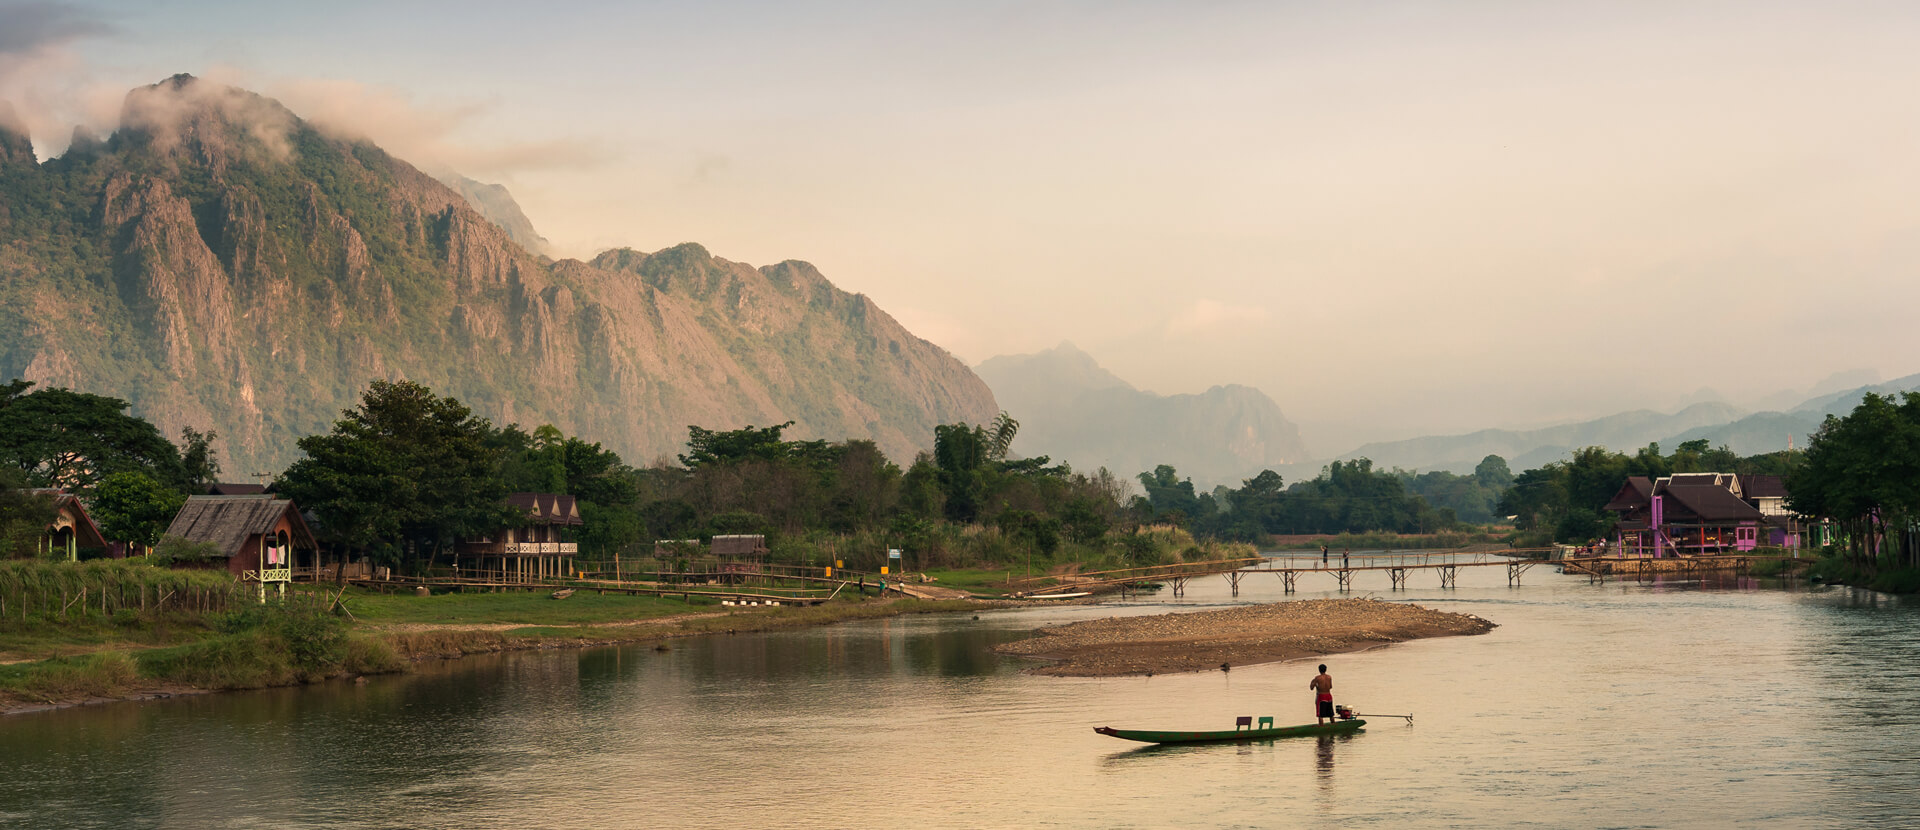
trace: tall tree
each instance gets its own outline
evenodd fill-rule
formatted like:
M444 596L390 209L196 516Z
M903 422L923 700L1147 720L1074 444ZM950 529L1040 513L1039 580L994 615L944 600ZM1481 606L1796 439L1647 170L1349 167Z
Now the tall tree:
M91 512L108 540L148 549L157 544L184 502L186 496L140 472L118 472L105 477L95 489L91 504Z
M305 437L297 442L304 455L286 470L279 489L316 514L331 536L351 549L378 553L389 561L400 562L408 549L417 557L428 556L456 538L486 536L523 519L504 504L506 488L498 473L502 461L492 425L454 398L436 396L429 388L411 381L373 381L359 406L345 411L330 433ZM403 551L385 543L407 542Z
M30 391L34 383L16 380L0 388L0 463L19 470L31 487L62 487L86 494L105 476L122 471L141 472L169 486L181 486L184 476L178 451L150 422L126 413L127 401L54 387Z
M54 521L56 514L54 501L50 496L27 489L25 475L16 469L0 466L0 558L24 558L34 555L36 545L44 536L50 523Z
M192 491L199 492L218 480L221 469L217 453L211 445L218 435L212 430L202 432L190 427L183 427L181 433L182 485Z
M1912 529L1920 519L1920 394L1907 392L1898 397L1867 394L1856 408L1844 417L1830 416L1810 439L1804 461L1787 477L1788 503L1795 512L1834 520L1839 526L1844 553L1858 564L1874 567L1889 563L1920 568L1920 541Z

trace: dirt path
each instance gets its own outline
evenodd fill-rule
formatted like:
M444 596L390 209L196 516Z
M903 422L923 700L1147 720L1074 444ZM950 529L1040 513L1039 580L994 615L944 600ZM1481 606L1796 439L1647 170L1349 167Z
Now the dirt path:
M1423 638L1486 633L1496 625L1476 616L1439 611L1415 605L1368 599L1294 601L1201 612L1123 617L1078 622L1040 630L1035 638L997 646L1000 652L1053 660L1028 671L1053 676L1116 676L1201 671L1360 650L1374 646Z

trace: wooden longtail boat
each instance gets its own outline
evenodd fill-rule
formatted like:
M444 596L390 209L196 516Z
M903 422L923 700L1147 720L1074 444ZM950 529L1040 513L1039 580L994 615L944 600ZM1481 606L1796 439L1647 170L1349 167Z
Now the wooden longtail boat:
M1159 744L1257 740L1352 733L1359 730L1367 723L1363 719L1354 719L1321 724L1310 724L1258 729L1246 728L1212 731L1176 731L1130 730L1101 727L1093 728L1098 733L1128 740Z

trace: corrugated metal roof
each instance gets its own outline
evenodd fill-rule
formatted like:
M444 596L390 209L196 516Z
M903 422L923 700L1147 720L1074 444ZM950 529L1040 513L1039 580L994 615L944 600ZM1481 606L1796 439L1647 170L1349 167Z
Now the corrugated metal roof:
M742 556L763 554L767 552L763 535L719 535L712 537L711 553L718 556Z

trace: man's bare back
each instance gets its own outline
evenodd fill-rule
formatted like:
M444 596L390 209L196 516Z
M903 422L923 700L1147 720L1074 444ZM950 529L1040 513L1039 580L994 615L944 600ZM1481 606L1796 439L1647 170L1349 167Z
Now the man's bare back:
M1335 713L1332 694L1333 680L1327 672L1327 666L1323 664L1319 666L1320 674L1310 681L1310 687L1315 693L1315 703L1317 723L1325 723L1333 720Z

